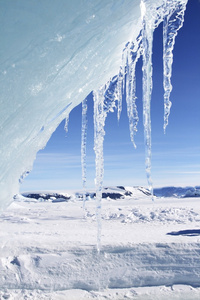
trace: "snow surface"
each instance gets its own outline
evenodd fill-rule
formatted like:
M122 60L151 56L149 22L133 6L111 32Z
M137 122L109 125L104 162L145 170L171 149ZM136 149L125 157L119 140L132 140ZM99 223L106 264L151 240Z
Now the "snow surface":
M101 251L97 254L96 243L97 238L95 192L88 190L85 210L83 210L83 192L49 192L27 193L23 195L17 195L14 202L0 216L1 231L0 236L1 243L0 254L0 299L101 299L171 299L188 299L194 300L200 298L200 217L199 194L191 198L185 198L183 192L181 197L164 197L167 191L159 189L160 197L156 197L152 203L150 193L142 187L111 187L103 189L102 226Z

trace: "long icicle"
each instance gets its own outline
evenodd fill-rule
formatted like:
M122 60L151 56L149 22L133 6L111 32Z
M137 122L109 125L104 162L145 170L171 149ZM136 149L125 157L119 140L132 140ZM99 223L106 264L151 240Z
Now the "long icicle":
M113 112L116 107L115 103L116 99L116 84L117 80L116 76L115 76L97 91L93 91L94 109L94 148L96 159L95 157L96 173L95 179L96 195L96 209L97 231L97 251L100 252L101 244L101 208L102 192L103 184L104 166L103 149L103 145L105 133L104 126L105 128L105 122L108 112Z
M171 78L172 74L173 52L175 41L178 31L183 25L184 19L184 15L186 8L186 2L180 1L181 0L176 0L177 3L174 2L174 0L165 0L166 10L170 7L171 8L169 14L165 14L163 25L163 76L164 98L164 124L163 128L165 133L168 121L170 110L172 104L170 100L170 96L172 89Z
M68 114L65 119L65 122L64 129L67 134L68 132L69 118L69 114Z
M117 96L116 97L118 101L118 105L117 116L119 122L122 110L122 96L124 91L124 87L126 68L126 55L128 43L123 51L122 56L122 65L120 66L120 70L118 76L117 84L116 88L116 92Z
M134 137L137 131L137 125L139 120L136 103L136 78L135 74L136 64L141 54L141 41L142 37L141 33L140 33L135 44L132 44L128 51L127 52L126 83L126 97L127 109L127 113L129 120L129 127L131 140L133 144L134 147L136 148Z
M104 169L103 146L105 132L104 130L106 115L106 113L104 109L104 97L105 87L101 88L97 91L93 91L94 107L94 149L96 157L95 161L96 169L95 185L96 189L96 209L97 231L97 251L100 252L101 244L101 207L102 193L103 181Z
M86 194L86 153L87 127L87 98L85 98L82 103L82 124L81 141L81 157L82 175L83 193L83 207L85 210Z
M152 83L152 52L153 34L153 30L151 20L147 23L146 14L146 7L144 1L141 1L141 10L143 21L142 39L143 51L143 117L144 131L145 153L145 165L148 183L149 190L153 197L153 186L151 176L151 111L150 113L151 105Z

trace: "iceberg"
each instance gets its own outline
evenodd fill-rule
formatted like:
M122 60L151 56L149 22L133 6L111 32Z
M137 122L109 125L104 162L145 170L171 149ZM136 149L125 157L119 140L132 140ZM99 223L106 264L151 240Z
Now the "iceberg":
M129 93L134 98L134 67L135 62L132 58L131 63L123 65L121 61L122 52L126 45L130 45L127 52L133 56L133 45L138 45L137 53L142 51L144 64L143 68L144 85L144 119L146 154L146 167L150 189L151 185L150 171L151 167L151 133L150 106L152 83L152 66L151 59L153 32L158 25L169 15L165 23L170 25L164 30L170 34L170 49L166 54L166 88L165 105L167 109L170 105L168 89L172 89L170 79L174 37L183 22L184 10L188 0L122 0L116 1L108 0L61 0L57 1L51 0L36 1L16 0L4 1L0 0L0 40L1 44L0 55L0 99L1 111L0 124L1 130L0 167L1 171L0 180L1 197L0 202L1 209L5 208L12 200L14 194L18 193L20 181L31 171L32 165L38 151L43 148L62 120L66 119L66 128L69 114L72 109L86 98L92 90L96 90L96 96L102 91L102 86L108 86L111 79L118 74L118 84L119 116L121 106L120 101L127 65L132 66L129 75L132 88ZM137 115L134 102L132 107L129 101L130 113L130 126L136 132ZM142 31L142 47L137 43ZM169 114L169 108L166 114L165 125ZM131 119L135 114L136 122ZM177 24L181 17L181 21Z

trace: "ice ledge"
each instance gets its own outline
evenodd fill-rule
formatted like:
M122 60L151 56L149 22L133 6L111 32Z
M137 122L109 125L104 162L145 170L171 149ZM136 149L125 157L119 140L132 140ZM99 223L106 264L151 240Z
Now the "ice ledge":
M121 56L124 45L128 42L135 42L142 28L142 21L140 7L140 3L146 4L142 8L143 22L148 30L143 36L147 46L151 40L149 33L162 21L166 12L163 7L187 2L187 0L176 1L172 0L132 0L118 1L111 0L95 1L70 1L60 0L59 5L53 1L46 0L42 1L11 0L9 3L4 1L0 3L0 13L1 43L2 47L0 58L1 105L0 132L1 145L0 154L0 188L1 192L0 207L6 207L12 200L12 196L18 192L19 183L17 179L22 178L30 171L37 152L44 147L53 132L61 121L68 116L71 109L81 102L90 92L105 83L118 73L121 62ZM151 167L149 154L151 144L150 131L148 128L145 135L147 137L145 142L149 147L146 160L146 168L151 189L150 171ZM148 122L144 121L145 129L150 126L150 120L147 109L144 117ZM151 89L151 84L149 79L148 88L144 94L148 94ZM148 95L145 107L149 109L150 98ZM147 60L146 69L150 69L151 62ZM145 51L145 58L149 57L150 52ZM147 77L151 79L151 74Z
M24 0L18 1L13 0L9 1L1 1L0 6L1 49L0 62L0 74L1 90L0 101L1 105L0 122L0 138L1 142L0 157L0 193L0 208L6 207L12 200L12 196L18 192L19 185L18 179L30 171L37 152L45 146L52 133L63 119L67 117L72 108L79 104L90 92L106 82L118 72L121 61L121 56L125 43L131 39L135 39L141 26L140 9L140 0L116 1L112 0L78 1L80 0L71 1L59 0L59 4L54 1L45 0L41 2L33 0L28 1Z

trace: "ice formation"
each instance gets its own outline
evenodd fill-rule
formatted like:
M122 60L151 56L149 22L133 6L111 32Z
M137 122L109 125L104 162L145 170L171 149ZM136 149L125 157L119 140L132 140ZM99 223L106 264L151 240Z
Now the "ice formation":
M160 6L154 6L152 2L147 0L141 0L140 6L141 10L142 28L135 41L129 41L124 50L122 56L122 64L115 85L112 81L112 86L115 86L114 90L110 93L111 89L110 83L94 93L94 103L95 107L94 111L96 167L96 179L97 222L100 228L100 223L101 195L103 180L103 142L105 133L104 129L106 116L108 111L107 106L107 92L111 95L110 100L112 100L112 107L114 107L114 101L118 100L118 118L119 120L122 108L122 95L125 89L127 108L127 112L129 120L130 136L135 148L134 135L137 130L138 116L136 104L136 85L135 70L138 59L142 54L143 60L143 117L144 131L145 153L145 165L149 190L153 197L153 186L151 176L151 98L153 82L152 77L152 57L153 35L154 30L163 19L163 45L164 85L164 130L166 129L171 103L169 99L172 88L171 81L173 54L173 49L177 32L183 24L183 19L187 1L164 0ZM98 236L98 245L100 240Z
M95 179L96 193L96 207L97 229L98 229L97 236L97 246L98 252L100 249L100 244L101 238L100 240L101 232L101 201L102 197L103 177L104 170L103 149L103 144L105 132L104 130L106 115L106 113L104 109L104 88L102 88L97 91L94 91L94 96L93 94L94 102L94 149L96 157L95 163L96 167L96 175Z
M176 1L174 7L170 7L169 13L164 16L163 27L163 66L164 72L163 76L164 96L164 133L168 124L168 119L170 112L171 104L170 98L170 94L172 90L171 78L172 72L173 54L173 50L175 42L175 38L179 29L182 27L184 19L184 14L186 7L186 1ZM166 10L169 4L170 5L171 0L166 0L165 6L166 4Z
M150 108L152 84L152 64L151 60L153 33L155 28L165 19L164 25L165 105L167 109L165 113L165 125L169 114L171 84L170 79L171 73L172 53L175 37L183 22L184 10L188 0L116 0L89 0L60 1L46 0L40 1L12 0L8 1L0 1L0 41L2 46L0 52L0 74L1 90L0 94L1 112L1 150L0 167L1 209L12 201L12 196L18 192L19 184L18 179L26 174L31 168L37 152L45 146L52 133L63 119L67 119L71 109L81 102L91 91L95 90L95 110L95 140L96 162L97 212L100 207L100 198L103 175L103 145L105 114L104 105L109 106L108 110L113 109L113 104L118 99L118 118L120 117L122 102L122 90L126 88L128 113L131 132L131 138L134 144L134 135L137 130L138 117L135 101L135 65L139 56L143 53L143 84L144 121L146 153L146 167L150 191L152 187L150 174L151 168L151 129ZM122 65L120 62L121 54L125 46Z
M94 149L96 157L95 163L96 167L96 175L95 179L96 193L96 213L98 233L97 236L97 247L98 251L100 250L101 222L101 208L102 192L103 184L104 166L103 149L103 145L105 133L105 130L104 130L106 118L109 111L113 111L115 106L115 92L116 78L115 78L109 82L96 91L93 92L94 106Z
M137 31L141 23L139 6L140 0L117 1L113 0L81 0L59 0L59 2L52 0L23 0L17 1L12 0L8 1L0 1L0 80L1 84L0 93L1 112L0 125L1 129L0 134L1 145L0 154L0 187L1 191L0 208L6 207L12 200L13 195L19 192L19 178L28 171L30 171L37 152L45 146L50 137L62 120L66 118L72 108L79 104L93 89L97 89L111 78L118 73L123 48L127 41L137 35Z
M81 161L82 169L82 173L83 191L84 189L83 198L83 206L85 209L86 193L86 151L87 133L87 98L85 98L82 103L82 124L81 141Z
M166 0L159 7L155 6L147 0L141 0L140 8L141 10L142 28L135 41L129 41L124 50L122 56L122 64L118 76L94 93L94 148L96 156L96 179L95 177L97 210L96 214L98 227L97 242L97 249L100 250L101 222L101 205L104 167L103 154L103 144L105 132L104 129L106 117L109 110L113 110L116 99L118 102L118 120L119 120L122 108L122 95L125 89L127 108L127 112L129 120L130 136L135 148L134 135L137 130L138 116L136 104L136 85L135 70L138 59L142 54L143 60L143 118L144 132L145 154L145 162L146 172L149 190L153 198L153 185L151 177L151 98L153 82L152 77L152 60L153 32L163 18L163 43L164 87L164 131L166 128L171 107L170 94L172 89L171 80L173 56L173 49L177 32L183 24L184 13L186 8L186 1Z

